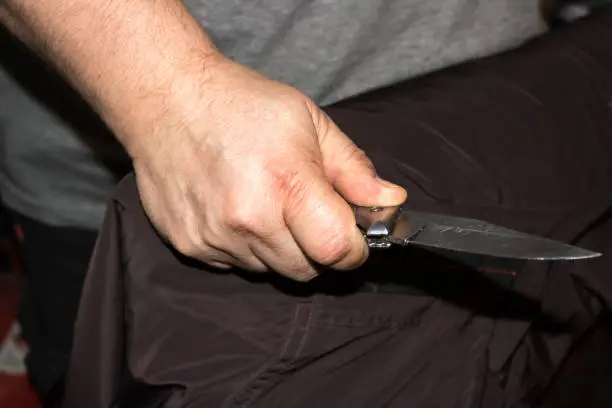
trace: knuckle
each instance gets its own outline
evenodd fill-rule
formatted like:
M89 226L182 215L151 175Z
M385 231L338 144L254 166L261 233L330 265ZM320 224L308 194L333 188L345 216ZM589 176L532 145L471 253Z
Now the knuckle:
M180 237L175 237L174 239L170 237L170 241L173 245L176 250L183 255L192 258L201 258L201 247L191 240Z
M242 204L238 205L230 206L225 215L225 222L228 228L235 234L242 236L255 236L260 234L265 229L265 225L255 208L255 205L249 205Z
M305 179L301 171L297 169L286 169L279 166L274 166L270 171L273 183L280 192L285 201L286 205L291 208L301 208L303 203L307 197L309 188L311 183Z
M170 241L176 250L184 256L206 262L212 261L211 248L204 236L199 233L199 229L191 228L184 228L181 233L176 233L171 237Z
M341 261L349 256L352 251L352 243L350 237L346 234L339 232L335 232L335 233L327 235L327 238L322 241L317 252L313 255L313 259L318 263L325 266L331 266Z
M375 171L375 167L373 163L367 155L364 150L361 149L351 143L345 149L346 159L356 162L365 167L369 169L374 173Z

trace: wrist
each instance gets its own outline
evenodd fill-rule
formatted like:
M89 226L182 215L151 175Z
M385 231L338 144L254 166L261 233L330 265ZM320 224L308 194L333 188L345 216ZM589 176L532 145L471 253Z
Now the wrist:
M70 0L58 2L47 0L8 0L8 6L0 8L0 21L9 23L10 28L57 68L60 73L77 89L99 114L132 155L140 144L148 143L148 136L167 122L180 124L188 105L194 101L201 83L206 80L208 67L223 58L202 28L181 3L174 0L143 1L137 0Z
M135 160L157 146L172 136L189 132L194 122L204 114L206 100L214 99L210 86L224 75L221 66L231 62L218 51L204 53L189 59L189 63L173 67L163 74L163 80L152 81L139 89L137 93L125 93L117 103L109 104L102 109L102 116L111 127L130 156ZM146 77L151 80L151 74Z

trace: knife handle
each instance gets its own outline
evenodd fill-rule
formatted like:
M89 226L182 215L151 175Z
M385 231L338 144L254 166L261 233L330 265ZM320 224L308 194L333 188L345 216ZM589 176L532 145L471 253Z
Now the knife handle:
M388 237L393 231L400 212L400 206L384 207L372 207L352 206L354 211L357 225L364 231L366 238L378 239Z

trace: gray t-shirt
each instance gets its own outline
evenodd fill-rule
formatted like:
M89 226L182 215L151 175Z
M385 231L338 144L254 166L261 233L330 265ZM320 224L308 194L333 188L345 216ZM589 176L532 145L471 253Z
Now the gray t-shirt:
M539 16L537 0L326 0L184 0L187 6L225 54L271 77L295 86L323 105L375 88L393 83L463 61L509 49L543 32L546 28ZM123 152L105 143L106 133L93 130L92 126L69 126L71 114L53 115L45 104L24 91L7 75L0 71L0 184L3 201L9 206L31 217L55 225L89 227L97 227L101 220L106 202L126 160Z

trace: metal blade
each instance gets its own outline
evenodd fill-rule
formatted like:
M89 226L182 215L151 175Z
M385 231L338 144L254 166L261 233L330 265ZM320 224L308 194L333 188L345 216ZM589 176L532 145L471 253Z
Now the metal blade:
M410 245L504 258L536 260L577 260L597 257L601 254L552 240L524 233L478 220L445 215L413 211L396 207L354 207L357 224L363 228L369 247L386 248L393 244Z
M478 220L428 213L405 210L400 210L388 239L391 243L403 245L414 245L422 247L436 248L504 258L539 260L577 260L597 257L601 254L552 240L520 232Z

